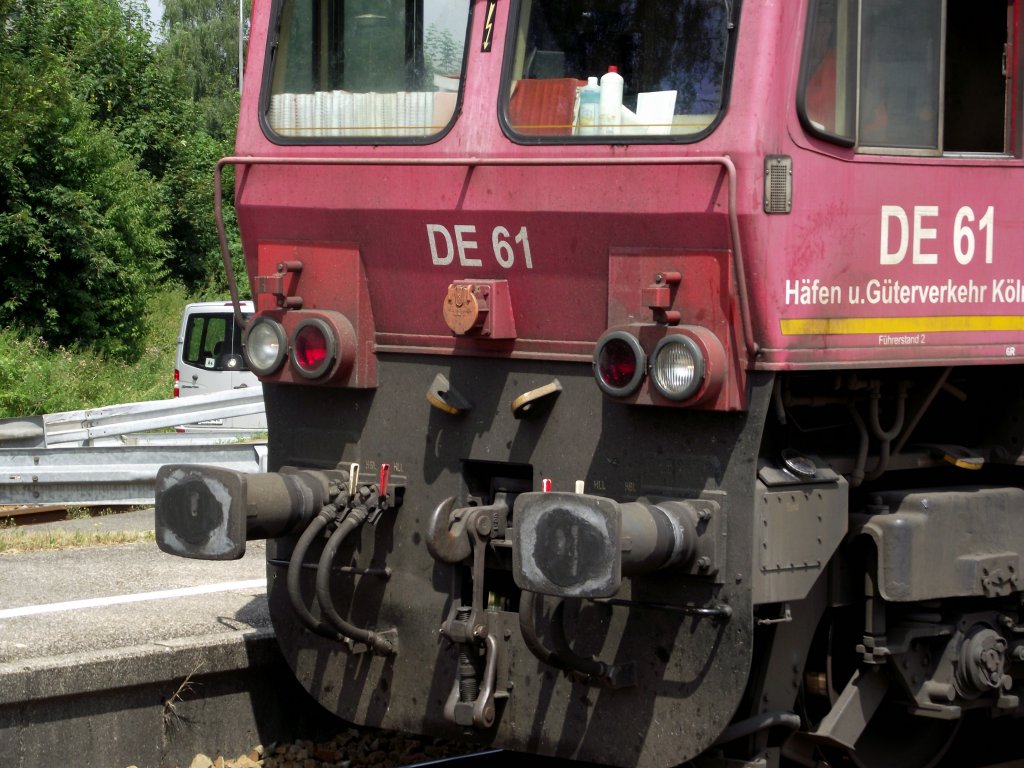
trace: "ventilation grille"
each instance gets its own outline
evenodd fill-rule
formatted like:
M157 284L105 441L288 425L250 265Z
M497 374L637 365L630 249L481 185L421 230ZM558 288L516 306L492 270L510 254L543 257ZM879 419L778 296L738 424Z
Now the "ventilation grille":
M769 214L787 214L791 212L792 206L792 157L784 155L770 155L765 157L765 178L764 211Z

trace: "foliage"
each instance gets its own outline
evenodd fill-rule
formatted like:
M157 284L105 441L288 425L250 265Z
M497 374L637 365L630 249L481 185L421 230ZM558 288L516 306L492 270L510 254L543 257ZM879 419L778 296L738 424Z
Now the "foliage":
M229 140L233 137L238 109L239 68L238 63L238 0L165 0L164 27L166 42L159 51L166 65L183 83L188 94L198 106L205 121L204 128L217 139ZM250 2L243 2L243 39L248 26Z
M215 276L220 279L222 271L214 212L214 169L217 161L232 150L230 141L213 138L203 126L205 121L200 106L185 94L171 71L160 66L152 66L141 84L138 114L120 132L138 158L141 168L159 180L161 198L169 218L165 236L168 243L168 255L164 262L172 276L192 288L205 284Z
M169 398L172 394L175 345L183 307L190 301L199 299L188 295L182 287L170 285L151 295L142 314L145 329L143 350L137 361L131 364L105 358L89 348L51 346L39 338L26 338L13 329L0 328L0 419L75 410L119 403Z
M213 169L218 158L230 152L238 105L236 84L237 38L236 6L211 0L169 1L164 43L155 44L149 34L147 12L143 0L0 0L0 221L0 271L6 290L0 301L0 327L6 327L3 338L19 349L58 355L71 348L106 359L136 361L146 356L146 300L168 279L222 293L223 278L213 214ZM7 367L0 362L0 398L10 398L4 379ZM170 314L179 318L180 304Z
M131 360L141 352L142 332L138 322L149 285L161 278L165 251L166 213L153 179L137 167L136 162L118 138L113 123L132 90L127 72L146 53L133 23L113 0L25 0L16 3L0 33L0 78L7 85L0 96L4 127L0 150L0 269L8 289L0 307L0 324L15 324L56 344L85 343L107 354ZM93 47L91 29L104 43L102 56L85 54L78 43ZM103 32L115 18L123 22L119 34Z

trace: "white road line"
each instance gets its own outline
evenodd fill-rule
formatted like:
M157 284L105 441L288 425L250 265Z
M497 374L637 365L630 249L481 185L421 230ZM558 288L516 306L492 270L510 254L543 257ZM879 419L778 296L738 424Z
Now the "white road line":
M0 620L58 612L174 598L185 597L222 592L253 589L259 587L266 588L266 578L201 585L190 587L132 594L109 596L7 609L0 609Z

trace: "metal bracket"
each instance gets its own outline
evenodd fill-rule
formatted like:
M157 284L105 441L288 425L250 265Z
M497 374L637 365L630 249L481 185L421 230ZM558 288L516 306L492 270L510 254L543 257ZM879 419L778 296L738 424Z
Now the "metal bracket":
M256 294L270 294L274 296L278 307L286 309L300 309L303 305L302 297L295 296L289 296L289 287L285 285L289 274L293 274L297 277L302 272L303 264L300 260L284 261L277 264L277 271L275 275L261 276L256 276ZM289 281L294 288L295 281Z

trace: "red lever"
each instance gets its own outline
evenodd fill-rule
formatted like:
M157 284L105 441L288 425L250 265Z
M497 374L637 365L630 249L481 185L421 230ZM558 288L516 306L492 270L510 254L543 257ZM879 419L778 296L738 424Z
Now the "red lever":
M380 467L378 487L379 485L379 496L382 498L386 497L390 476L390 464L386 463L382 463Z

